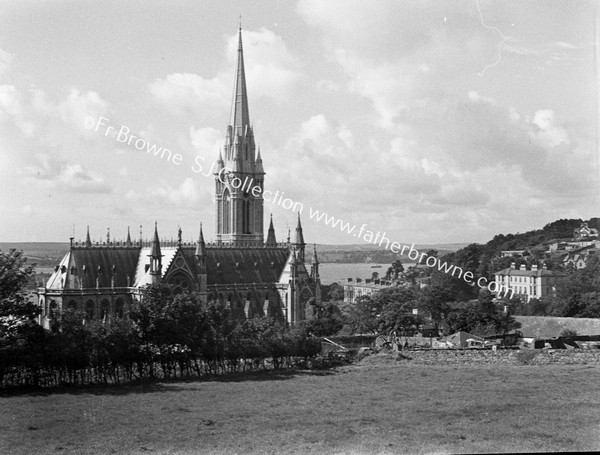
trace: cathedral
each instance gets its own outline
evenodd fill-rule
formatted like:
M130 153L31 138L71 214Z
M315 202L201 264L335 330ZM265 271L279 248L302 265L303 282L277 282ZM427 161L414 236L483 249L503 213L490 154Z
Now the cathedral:
M201 223L197 242L183 242L180 228L175 242L160 240L156 222L152 241L132 240L129 230L125 241L111 241L109 234L104 242L91 242L88 226L86 242L71 242L70 248L45 285L38 289L38 302L41 309L39 323L48 327L51 311L65 308L84 311L86 320L108 320L126 317L128 306L141 297L143 289L149 285L164 283L172 285L175 292L190 291L199 293L203 304L220 303L230 310L231 318L238 319L267 316L293 324L312 315L311 303L320 301L319 264L315 247L309 267L306 260L306 247L299 213L294 239L288 233L287 242L277 242L271 217L265 242L263 196L265 174L260 151L256 148L253 129L250 123L243 55L241 27L239 33L238 56L230 123L227 128L223 150L219 152L215 175L216 241L205 243ZM250 187L240 182L252 182Z

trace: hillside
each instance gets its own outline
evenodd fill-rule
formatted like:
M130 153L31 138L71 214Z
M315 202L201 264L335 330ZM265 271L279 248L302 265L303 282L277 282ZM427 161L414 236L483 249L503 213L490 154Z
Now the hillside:
M553 240L560 239L568 239L572 238L574 229L578 228L586 220L578 219L560 219L544 226L542 229L529 231L524 233L510 234L505 235L501 234L497 235L485 245L497 252L504 250L512 250L529 249L543 245ZM594 217L587 221L589 227L592 228L600 229L600 218Z
M69 247L69 243L61 242L24 242L12 243L0 242L0 251L7 251L13 248L18 250L22 250L28 259L28 263L35 263L38 267L43 268L54 267L62 258Z

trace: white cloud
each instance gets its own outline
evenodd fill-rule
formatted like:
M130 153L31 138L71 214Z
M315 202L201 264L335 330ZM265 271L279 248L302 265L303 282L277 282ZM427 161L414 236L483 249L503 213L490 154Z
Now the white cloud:
M45 184L51 187L79 193L108 193L112 191L112 187L99 174L84 169L80 164L74 163L68 163L45 154L36 154L38 165L29 167L26 170L33 181Z
M306 121L301 124L301 136L306 139L316 142L324 135L329 132L330 128L328 122L323 114L319 114L312 117Z
M163 79L159 79L150 85L150 91L155 98L172 110L175 114L183 114L191 112L213 110L213 109L222 111L227 108L229 101L231 81L225 82L223 75L210 79L206 79L198 75L189 73L173 73Z
M162 180L158 182L146 192L142 193L132 190L128 191L125 196L129 200L137 204L141 204L148 206L164 207L165 205L175 205L181 207L186 207L199 201L202 194L198 180L188 177L182 181L180 185L176 187L171 186L168 182Z
M102 99L98 93L93 91L89 91L82 93L77 89L71 88L70 92L66 99L58 105L58 111L63 121L81 130L86 130L84 123L86 118L90 117L96 119L105 114L108 107L108 102ZM37 107L41 108L42 110L47 109L44 105L44 100L43 95L38 92L32 104Z
M216 157L219 147L223 145L223 139L224 135L219 130L209 127L195 129L194 127L190 127L190 136L192 145L202 156L209 157Z
M31 137L34 133L35 128L33 123L26 119L26 115L24 103L21 95L13 85L2 85L0 88L0 122L12 123L17 127L21 134L27 137Z
M551 110L543 109L535 112L532 122L538 128L530 133L537 143L544 147L549 148L555 147L561 144L568 144L570 143L567 131L563 128L556 124L555 113Z
M331 80L327 79L322 79L317 82L316 85L317 90L319 90L325 92L336 92L340 90L340 89L339 85Z
M1 49L0 50L0 75L1 75L6 71L7 71L11 64L14 58L13 55Z

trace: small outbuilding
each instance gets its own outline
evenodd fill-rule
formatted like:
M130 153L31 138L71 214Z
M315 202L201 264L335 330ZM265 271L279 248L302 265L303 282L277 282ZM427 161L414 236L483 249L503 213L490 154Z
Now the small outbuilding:
M477 342L481 342L482 347L485 340L481 337L471 334L465 331L460 331L455 333L444 338L444 340L449 347L458 348L466 348L474 344L473 341Z

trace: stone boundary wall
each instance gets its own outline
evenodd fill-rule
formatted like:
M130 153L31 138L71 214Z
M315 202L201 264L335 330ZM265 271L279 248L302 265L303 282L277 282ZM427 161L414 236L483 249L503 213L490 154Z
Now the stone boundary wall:
M473 364L545 365L550 364L595 364L600 365L600 349L594 350L540 350L529 349L525 350L500 350L496 351L488 350L431 350L415 351L405 350L397 353L397 360L418 364L442 364L446 365Z

